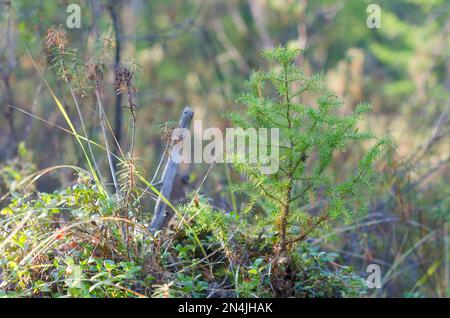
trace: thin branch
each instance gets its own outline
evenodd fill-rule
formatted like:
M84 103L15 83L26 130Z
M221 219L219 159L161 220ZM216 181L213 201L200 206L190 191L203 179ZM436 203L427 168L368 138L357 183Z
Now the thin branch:
M100 121L101 126L104 139L105 143L105 147L107 152L107 156L111 174L113 181L116 195L120 193L120 189L117 181L116 176L114 165L109 145L108 138L106 133L105 122L105 115L103 107L101 101L99 91L99 84L97 80L96 83L96 87L95 92L99 111Z

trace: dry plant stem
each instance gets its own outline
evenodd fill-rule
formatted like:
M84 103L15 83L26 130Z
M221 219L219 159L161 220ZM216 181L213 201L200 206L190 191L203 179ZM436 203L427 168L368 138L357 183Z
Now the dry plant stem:
M150 180L150 184L155 185L155 181L158 175L166 154L169 148L169 144L167 144L164 149L163 153L159 162L157 168L151 181ZM149 187L148 186L146 190L148 190ZM160 183L159 181L158 183Z
M77 99L75 95L71 84L69 80L67 78L66 81L69 87L70 92L75 104L78 113L85 138L89 139L85 125L84 119ZM104 186L104 182L100 172L100 170L93 154L92 146L91 145L89 141L88 143L88 147L93 163L98 174L101 182Z
M106 147L108 161L115 189L116 194L120 194L120 188L119 188L114 167L114 165L110 149L106 132L105 123L105 115L103 107L101 101L99 91L99 84L97 80L96 85L95 92L97 100L99 110L100 122L105 143L105 149Z
M155 172L150 182L149 182L152 186L156 187L160 185L162 182L163 181L159 181L155 183L155 181L158 175L166 154L169 147L169 144L167 144L164 149L163 153L157 167ZM149 191L150 187L151 186L146 186L146 187L139 197L136 199L139 200ZM154 198L157 199L157 197L158 196L154 195ZM152 193L149 194L152 195Z
M128 105L130 109L132 120L132 132L131 136L130 155L130 159L133 158L134 146L135 142L136 128L136 117L134 105L132 101L131 88L128 88L127 97L128 95Z
M89 139L85 125L84 119L77 99L74 92L71 82L67 75L68 73L65 66L64 59L64 51L61 49L58 51L60 55L60 61L64 76L63 76L67 84L76 108L79 116L83 132L86 139L89 140ZM101 184L104 185L104 182L102 177L94 155L93 154L92 148L90 143L88 141L88 149L94 165L95 169L96 170L100 180ZM79 76L77 76L77 77L79 81Z
M30 116L29 115L26 119L25 129L24 130L22 139L25 140L27 140L31 130L32 126L32 117ZM38 99L40 95L41 90L42 92L43 83L40 83L36 90L35 97L32 104L31 108L31 112L34 112L36 109L38 105ZM10 107L11 107L11 105L7 105Z

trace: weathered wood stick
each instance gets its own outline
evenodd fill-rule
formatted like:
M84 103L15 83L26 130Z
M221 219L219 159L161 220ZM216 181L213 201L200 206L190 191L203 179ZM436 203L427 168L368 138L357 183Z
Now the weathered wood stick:
M163 172L162 179L162 186L160 192L161 195L158 198L155 206L154 213L151 223L150 227L150 231L154 233L155 231L160 230L163 225L167 222L166 217L170 217L168 213L166 213L167 204L164 202L163 197L170 201L170 197L174 183L175 178L178 171L178 164L173 161L169 154L168 162L167 162ZM193 110L188 106L186 106L183 111L179 122L178 127L188 129L194 114ZM172 141L171 146L173 146L175 141Z

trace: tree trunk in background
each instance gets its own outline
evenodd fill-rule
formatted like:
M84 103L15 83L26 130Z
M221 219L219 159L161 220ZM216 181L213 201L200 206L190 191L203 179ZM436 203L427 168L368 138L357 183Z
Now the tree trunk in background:
M116 45L115 49L114 66L116 71L120 63L121 59L122 43L121 44L122 30L122 26L120 16L120 11L121 5L120 1L111 1L108 7L112 21L115 35L115 39ZM120 152L118 150L119 145L121 145L122 137L122 126L123 118L122 99L121 94L116 93L115 98L115 109L114 130L114 134L117 141L118 145L115 145L115 153L117 156Z
M0 154L8 158L16 156L17 152L18 138L15 126L14 109L8 106L10 105L14 105L13 96L13 91L11 85L11 78L16 67L16 42L17 38L16 29L16 23L11 5L9 2L0 5L0 14L5 14L5 21L0 21L0 78L3 84L3 91L1 100L2 104L0 109L8 124L9 128L9 136L2 140L4 144L5 152Z

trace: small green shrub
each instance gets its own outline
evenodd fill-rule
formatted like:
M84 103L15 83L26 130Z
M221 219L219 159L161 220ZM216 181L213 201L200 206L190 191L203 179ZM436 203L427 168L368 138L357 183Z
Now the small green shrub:
M251 202L259 204L264 207L266 216L259 219L259 229L268 228L276 237L275 253L280 256L293 247L296 243L321 233L321 230L327 230L329 220L341 218L351 222L353 210L348 203L358 202L364 207L367 192L371 187L372 164L379 154L383 143L370 133L359 132L356 126L360 117L370 108L366 105L359 105L351 115L342 115L337 111L341 104L334 92L325 88L319 75L307 77L294 63L300 51L281 47L263 52L265 58L276 63L276 68L268 72L260 71L253 74L249 82L249 91L242 93L238 100L246 106L244 115L238 112L229 115L236 126L247 128L279 128L280 142L279 150L280 162L279 170L272 174L261 174L257 165L234 162L238 171L246 175L249 181L244 190L252 198ZM359 162L354 172L344 180L336 181L327 169L334 160L336 152L343 151L352 142L361 142L375 139L375 144ZM310 213L309 206L316 201L323 201L318 213ZM312 105L306 104L313 99Z
M248 91L241 94L237 100L246 106L245 112L233 112L229 116L235 126L243 128L280 128L280 169L272 174L261 174L261 164L244 163L238 157L228 154L237 170L248 177L248 182L234 188L249 195L249 202L239 214L237 210L227 214L214 210L207 204L190 205L185 209L191 217L195 231L211 234L211 238L223 249L229 262L235 265L236 272L229 273L239 296L265 295L316 297L354 296L363 290L363 286L350 270L331 270L331 260L323 253L305 253L307 239L331 233L332 221L352 222L355 210L363 210L367 203L367 194L371 187L372 165L380 153L384 142L370 133L359 132L356 126L360 117L370 108L366 105L359 105L351 115L343 115L338 112L340 103L335 94L324 87L320 76L308 77L293 64L300 51L280 47L264 52L263 56L277 65L273 70L256 72L250 78ZM329 170L337 152L345 150L350 142L361 143L373 140L373 145L360 160L353 172L344 180L336 180Z

